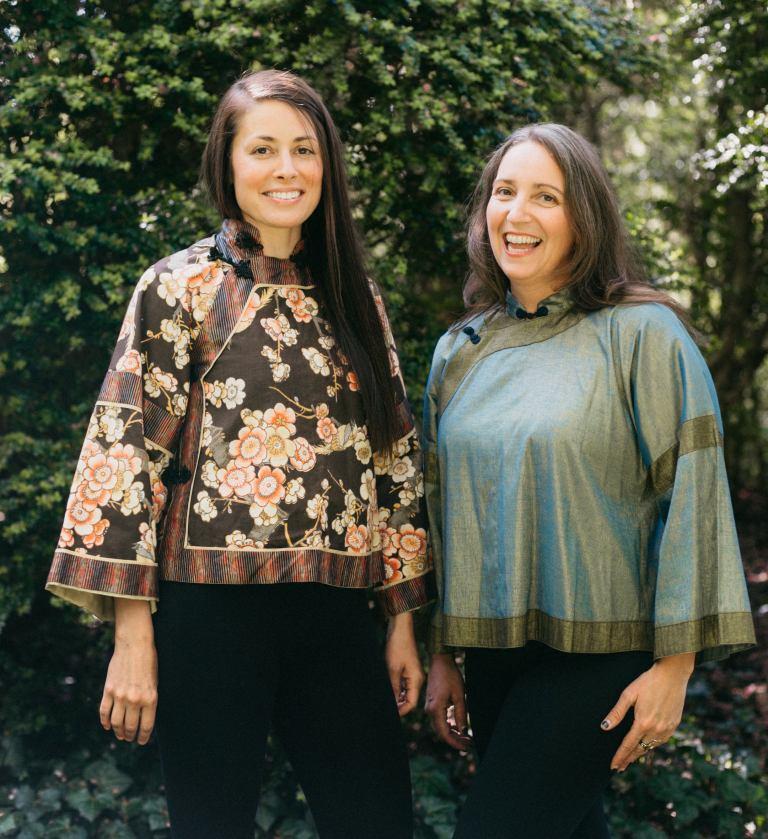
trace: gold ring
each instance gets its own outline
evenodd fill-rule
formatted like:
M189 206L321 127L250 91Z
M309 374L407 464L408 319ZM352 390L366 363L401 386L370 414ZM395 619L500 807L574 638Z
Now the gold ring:
M641 739L639 742L639 746L646 752L650 751L657 745L659 741L654 739L647 741Z

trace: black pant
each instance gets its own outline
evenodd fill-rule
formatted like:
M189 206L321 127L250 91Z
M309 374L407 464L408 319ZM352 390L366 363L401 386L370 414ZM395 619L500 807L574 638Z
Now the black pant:
M599 726L625 687L652 664L652 653L578 654L560 652L533 641L524 647L511 649L467 649L465 667L468 710L475 743L482 761L460 816L454 839L602 839L609 836L602 804L602 794L610 779L610 761L633 722L631 711L616 729L605 733Z
M267 736L272 723L291 760L323 839L411 839L412 813L408 759L395 702L365 592L310 583L263 585L162 584L155 623L159 665L158 736L173 839L252 839Z

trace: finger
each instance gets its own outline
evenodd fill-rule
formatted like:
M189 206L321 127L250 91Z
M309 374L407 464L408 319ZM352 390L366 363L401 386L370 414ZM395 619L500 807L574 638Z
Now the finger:
M639 748L639 742L645 736L645 732L638 724L634 724L621 743L611 762L611 768L621 771L626 767L629 758L635 750Z
M110 718L111 727L117 739L121 740L124 739L124 731L125 703L120 699L115 697Z
M402 668L389 668L388 672L391 685L395 700L398 705L400 704L402 689L401 679L402 675Z
M144 706L141 710L140 723L137 741L139 745L147 745L154 727L156 715L156 703L152 703Z
M449 745L453 748L459 750L466 750L467 746L462 742L457 733L452 730L448 721L448 714L450 707L446 705L444 701L439 702L429 698L428 696L426 708L434 731L438 738Z
M628 710L631 708L635 701L633 696L625 690L622 693L617 702L609 712L601 723L601 728L606 731L614 729L624 718Z
M103 728L108 731L111 729L111 716L113 705L113 697L105 688L99 708L99 714L100 722Z
M456 727L461 734L465 734L467 730L467 716L465 700L463 695L458 697L453 697L454 705L454 718L456 725Z
M398 713L402 717L409 713L415 706L418 700L418 690L413 678L404 673L401 679L401 688L400 697L398 703Z
M128 742L133 742L138 731L141 708L141 705L134 703L129 703L126 708L123 726L123 733L124 739Z

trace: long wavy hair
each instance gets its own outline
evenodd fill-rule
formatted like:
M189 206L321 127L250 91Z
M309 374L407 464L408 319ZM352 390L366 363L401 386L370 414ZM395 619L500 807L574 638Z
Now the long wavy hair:
M265 70L246 73L225 92L215 113L202 159L201 183L222 218L242 219L242 212L236 201L231 160L232 143L241 115L258 102L271 99L286 102L307 119L316 132L323 164L321 199L316 209L303 225L302 232L308 264L327 318L342 351L349 359L358 379L372 446L375 451L389 452L398 436L397 398L385 339L368 279L362 242L352 217L342 143L334 123L321 97L306 81L287 71Z
M640 263L633 251L612 184L595 148L584 138L565 125L553 123L539 123L522 127L513 132L490 156L472 196L467 223L467 241L469 272L464 288L464 301L468 311L464 320L480 312L504 305L509 282L496 261L489 240L486 217L486 210L501 161L511 147L527 141L538 143L548 151L563 173L565 184L565 210L573 236L573 245L563 269L563 276L568 278L565 286L574 304L583 310L596 310L610 305L654 302L669 306L690 329L686 311L669 295L650 284Z

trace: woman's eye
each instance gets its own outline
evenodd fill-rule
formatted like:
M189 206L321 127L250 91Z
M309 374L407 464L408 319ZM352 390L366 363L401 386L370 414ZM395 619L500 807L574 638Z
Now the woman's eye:
M503 197L507 197L512 195L512 191L506 187L498 187L495 194Z
M270 150L269 147L264 146L260 146L253 149L253 154L262 155L268 154Z
M309 147L299 147L297 150L300 155L312 155L315 153L313 149Z
M543 203L555 204L557 200L553 195L545 193L541 195L541 199L545 202Z

